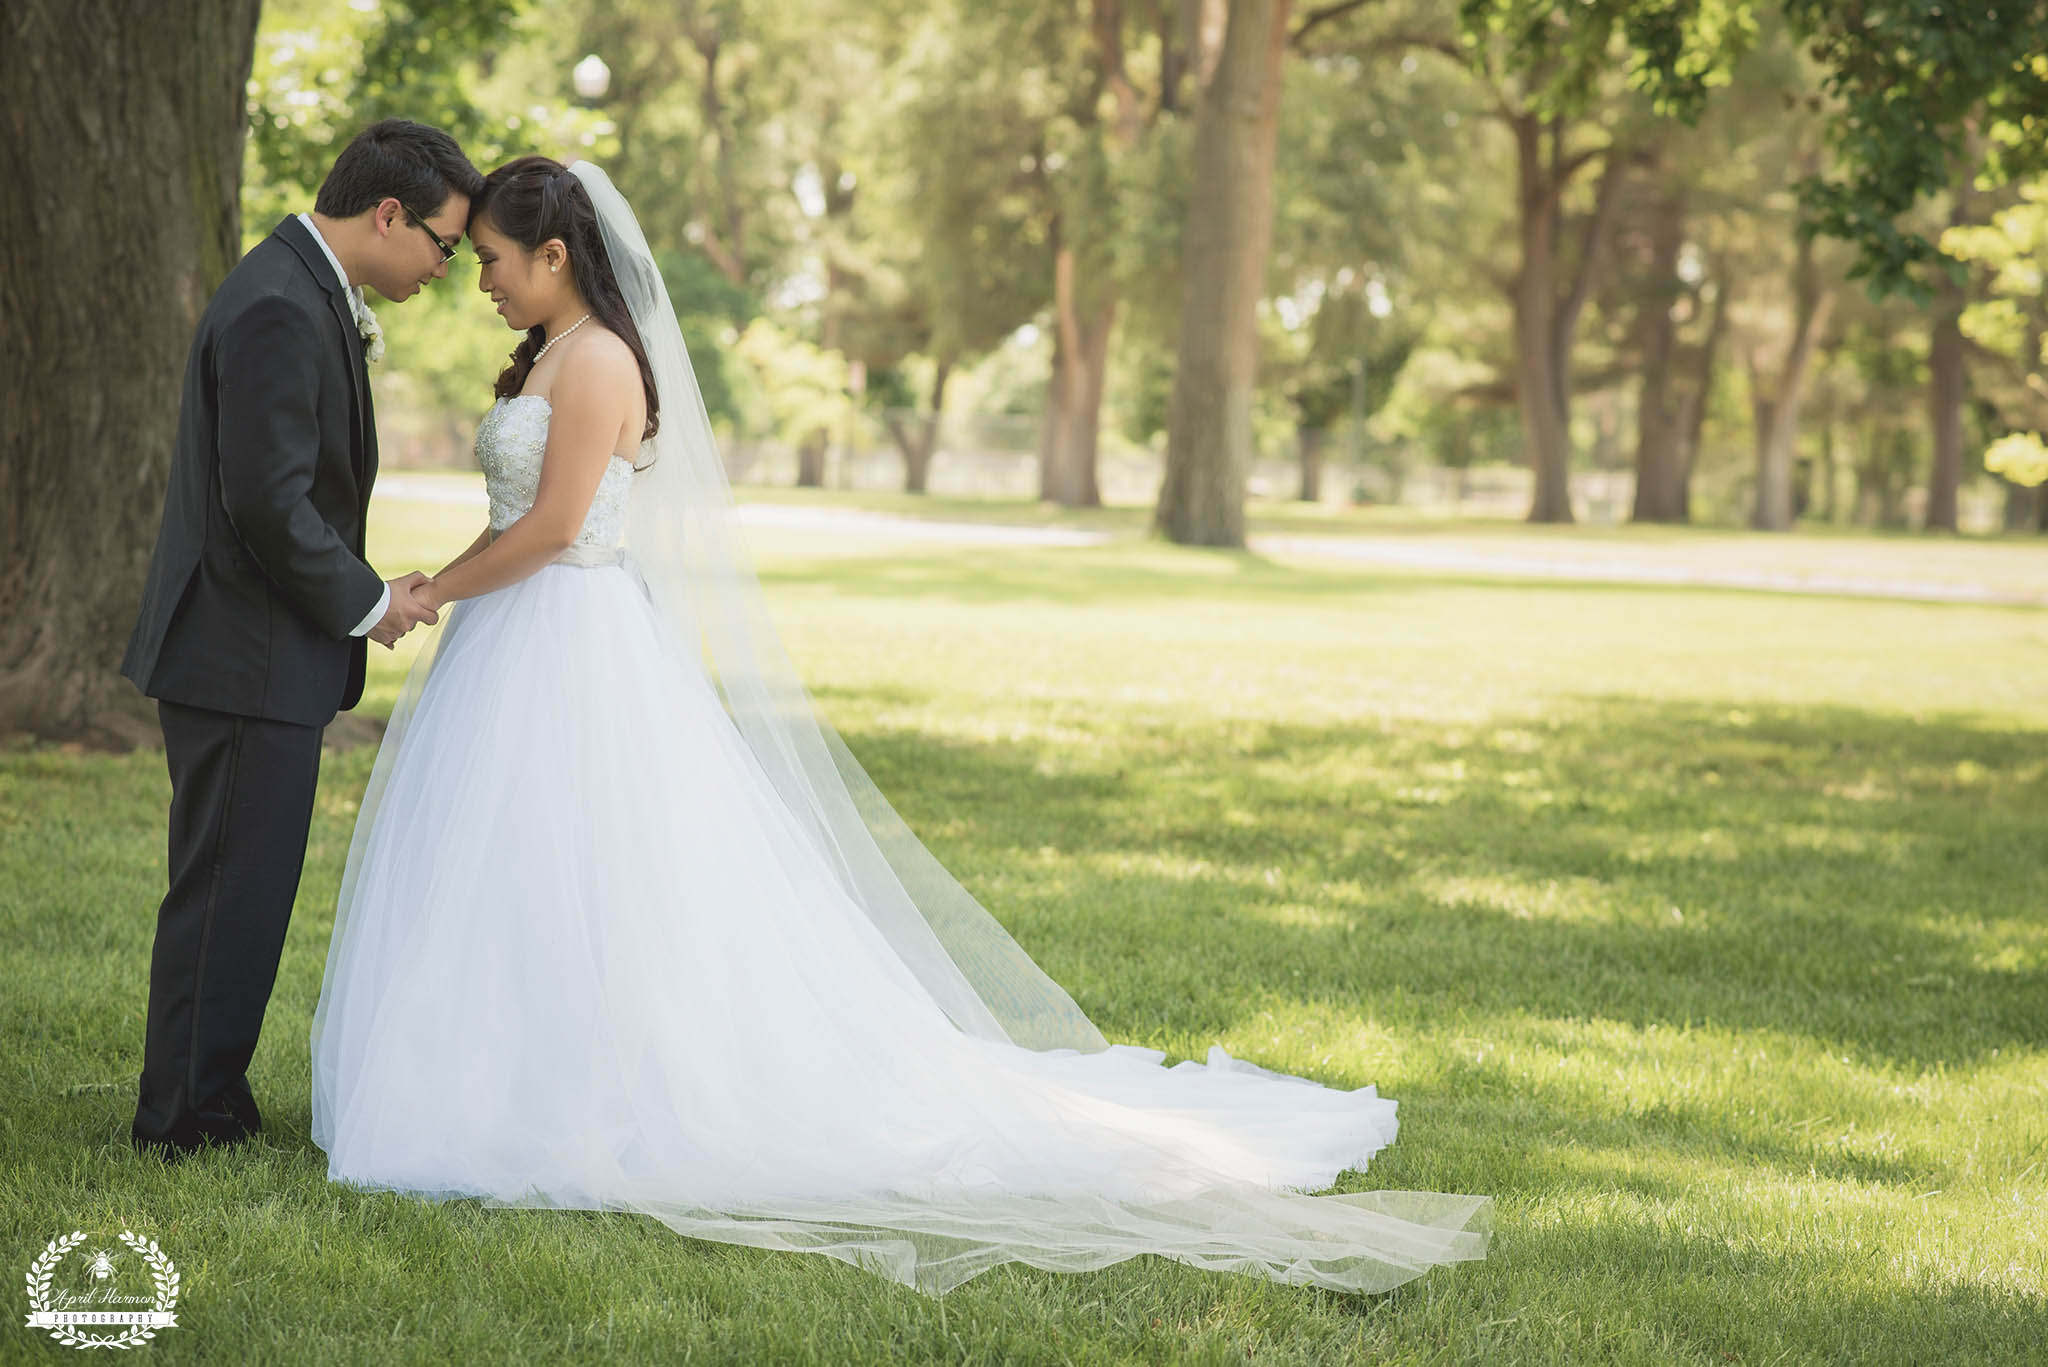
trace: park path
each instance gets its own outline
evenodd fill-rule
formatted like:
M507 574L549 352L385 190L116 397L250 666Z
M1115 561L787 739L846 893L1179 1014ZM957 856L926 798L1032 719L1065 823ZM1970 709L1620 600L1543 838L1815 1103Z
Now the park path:
M1289 536L1251 537L1251 548L1265 554L1294 555L1440 572L1516 578L1753 590L1819 596L1845 596L2010 606L2048 606L2048 594L2000 588L1976 580L1933 581L1901 578L1819 564L1797 569L1701 564L1695 548L1663 548L1590 542L1539 548L1489 546L1486 539L1421 535L1397 538Z
M1731 535L1727 543L1649 545L1592 540L1544 543L1548 538L1494 537L1422 532L1396 536L1269 534L1251 536L1249 549L1259 554L1494 578L1655 585L2006 606L2048 607L2048 594L2025 587L2000 588L1960 565L1951 579L1935 580L1889 577L1832 557L1824 544L1805 565L1758 568L1739 563L1745 545ZM909 544L1071 547L1107 544L1113 534L1083 529L908 518L864 509L740 502L737 516L744 526ZM375 498L486 507L482 489L396 475L378 482ZM1846 560L1869 558L1866 550Z

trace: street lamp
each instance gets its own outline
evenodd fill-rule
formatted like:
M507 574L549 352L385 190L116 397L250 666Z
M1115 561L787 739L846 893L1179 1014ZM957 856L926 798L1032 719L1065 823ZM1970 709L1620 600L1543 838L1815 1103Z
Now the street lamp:
M608 91L611 77L611 70L600 57L593 53L584 57L572 70L572 84L577 95L587 100L598 100Z

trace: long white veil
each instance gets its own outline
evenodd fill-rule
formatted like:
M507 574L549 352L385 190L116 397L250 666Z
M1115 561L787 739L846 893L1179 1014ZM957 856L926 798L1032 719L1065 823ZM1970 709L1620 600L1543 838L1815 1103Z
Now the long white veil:
M719 450L667 289L632 209L601 167L581 160L571 166L596 208L607 253L650 363L659 397L659 431L643 448L628 514L627 545L663 626L680 649L703 652L727 709L783 801L806 824L843 886L959 1028L973 1036L1039 1049L1102 1050L1107 1042L1067 993L1045 974L992 916L926 849L908 828L809 698L768 614L758 580L736 535L733 501Z

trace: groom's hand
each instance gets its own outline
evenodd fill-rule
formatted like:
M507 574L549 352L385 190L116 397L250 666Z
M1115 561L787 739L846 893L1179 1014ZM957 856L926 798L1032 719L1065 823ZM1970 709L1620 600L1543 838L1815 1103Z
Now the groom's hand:
M431 624L438 623L438 614L430 607L417 601L413 593L414 587L427 581L428 575L417 571L387 581L392 594L385 616L368 633L370 638L391 649L400 638L422 621Z

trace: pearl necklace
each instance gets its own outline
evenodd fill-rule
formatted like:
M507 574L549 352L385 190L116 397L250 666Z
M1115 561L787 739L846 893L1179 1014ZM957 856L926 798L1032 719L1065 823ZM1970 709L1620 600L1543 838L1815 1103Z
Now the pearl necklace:
M534 356L535 366L554 345L575 331L592 317L592 313L586 312L582 317L554 337L548 340L539 347Z

